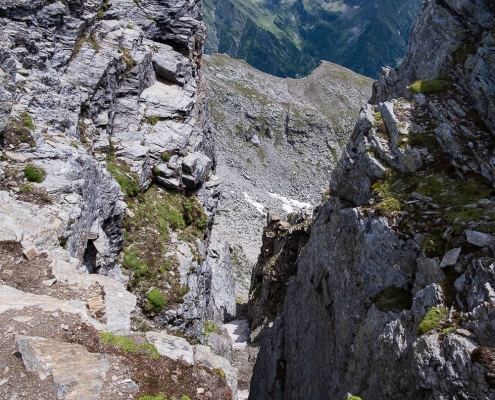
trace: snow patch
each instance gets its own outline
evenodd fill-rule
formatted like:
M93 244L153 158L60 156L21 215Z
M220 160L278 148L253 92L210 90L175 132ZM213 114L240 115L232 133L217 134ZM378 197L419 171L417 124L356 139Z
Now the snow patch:
M283 210L289 213L293 212L296 208L298 210L307 209L311 209L313 208L311 204L298 201L299 200L289 199L276 193L268 192L269 195L274 198L280 200L283 204L282 206Z
M235 350L242 350L246 347L249 337L250 333L249 324L247 320L235 320L223 325L223 327L227 330L229 335L232 340L233 344L232 348Z
M265 209L265 206L261 203L255 201L245 192L243 192L245 200L249 203L254 206L259 213L266 216L266 214L263 210Z

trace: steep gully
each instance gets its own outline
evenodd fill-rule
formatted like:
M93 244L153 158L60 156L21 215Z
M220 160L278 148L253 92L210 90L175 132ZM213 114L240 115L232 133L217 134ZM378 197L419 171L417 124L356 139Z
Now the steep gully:
M93 398L156 396L229 399L237 397L236 372L228 360L237 360L222 324L236 316L234 264L237 256L213 222L221 195L221 181L213 174L217 163L200 62L204 36L198 4L159 1L59 2L6 1L0 5L1 146L0 317L2 365L1 395L8 398ZM494 9L490 2L426 1L414 30L402 69L384 69L369 105L365 106L348 142L332 175L329 197L309 218L304 213L292 215L286 223L270 212L261 250L252 278L247 312L255 343L261 343L249 398L346 398L349 392L367 398L435 398L461 395L465 398L493 398L494 211L493 186ZM281 147L312 142L318 149L316 134L294 129ZM256 147L255 131L235 138ZM56 355L73 353L73 364Z

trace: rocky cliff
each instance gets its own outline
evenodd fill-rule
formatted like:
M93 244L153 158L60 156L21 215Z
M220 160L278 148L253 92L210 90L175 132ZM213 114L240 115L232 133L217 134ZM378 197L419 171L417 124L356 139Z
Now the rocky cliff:
M494 132L492 107L495 103L495 23L493 2L482 1L430 0L425 2L412 33L407 55L400 70L385 69L375 85L371 103L362 108L359 120L330 181L330 197L314 214L308 242L299 255L287 284L286 295L276 304L255 302L250 312L258 312L264 305L269 312L252 381L250 399L346 398L351 395L367 399L495 398L494 369L495 241ZM255 301L258 293L268 292L273 285L270 279L256 281L250 295ZM271 259L264 263L261 270L269 270Z
M137 397L147 395L235 397L235 372L226 360L211 353L207 346L191 346L185 339L169 335L165 332L188 336L195 343L204 340L202 334L206 317L222 320L221 309L230 300L215 296L213 265L230 262L210 248L211 227L219 195L219 181L213 174L216 162L203 81L200 70L204 32L199 1L179 2L160 0L82 1L14 0L0 3L0 136L1 158L0 183L0 328L2 358L1 398L112 398L116 396ZM71 362L62 356L69 352L75 356Z

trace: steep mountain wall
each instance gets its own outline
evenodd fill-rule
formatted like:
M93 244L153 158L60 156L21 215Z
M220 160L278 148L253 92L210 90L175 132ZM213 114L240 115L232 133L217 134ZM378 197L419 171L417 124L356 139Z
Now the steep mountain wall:
M492 64L495 47L495 11L492 2L480 1L431 0L426 2L412 33L408 53L400 70L385 69L375 88L372 103L363 107L358 123L330 181L330 197L314 214L308 243L300 253L281 304L267 304L270 311L284 309L277 317L268 318L252 380L250 399L346 398L349 393L367 399L495 398L494 372L495 238L494 139L490 108L494 103L495 69ZM271 288L268 279L251 288L251 299Z
M394 1L384 0L338 0L271 1L205 0L204 5L205 22L207 30L206 54L225 53L235 58L243 59L256 68L270 74L283 77L299 77L308 75L321 59L333 62L375 79L382 65L398 66L404 57L412 25L417 17L421 4L421 0Z
M192 347L185 339L167 335L163 330L203 341L204 322L207 317L222 321L224 307L235 308L233 297L216 297L217 286L212 285L215 263L228 264L230 260L210 248L211 228L219 195L219 180L213 175L216 159L200 66L205 36L199 1L181 2L158 0L81 1L9 0L0 3L0 298L1 357L12 371L2 382L0 397L14 398L22 391L27 398L114 398L118 386L126 395L196 396L198 386L215 398L236 397L236 378L227 360L213 355L207 346ZM188 377L172 384L156 373L169 370ZM106 374L111 363L120 365L119 379ZM67 365L68 352L75 356L74 364ZM23 355L23 361L14 357L16 347ZM24 380L26 370L39 372ZM134 372L120 364L125 359ZM204 371L210 378L200 383ZM12 330L11 320L21 325ZM214 367L222 368L224 373L213 372ZM41 387L39 381L52 374ZM206 367L189 367L196 362ZM19 330L30 337L19 337Z

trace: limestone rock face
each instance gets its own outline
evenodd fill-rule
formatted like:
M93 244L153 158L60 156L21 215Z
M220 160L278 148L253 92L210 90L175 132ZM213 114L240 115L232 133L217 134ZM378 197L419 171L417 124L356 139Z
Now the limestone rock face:
M340 160L331 177L329 199L318 208L313 219L307 244L298 254L295 275L289 279L286 294L274 308L269 299L251 305L251 314L265 307L281 310L278 315L260 314L272 321L262 331L260 352L255 366L250 393L250 399L347 398L348 393L365 399L394 398L400 399L479 398L495 398L492 376L494 324L494 226L491 214L493 198L493 129L486 104L481 104L479 94L470 84L475 74L478 82L485 82L487 103L493 104L494 97L489 88L495 80L495 68L471 70L466 65L489 65L494 48L493 36L494 10L490 2L435 1L426 1L413 31L408 53L400 70L385 69L375 88L371 103L363 107L358 121ZM417 95L405 89L416 80L438 79L452 79L451 84ZM472 37L470 50L460 48ZM266 272L269 263L265 261L262 267ZM255 296L256 288L251 287L251 297Z
M102 354L90 354L83 346L65 343L38 337L28 337L20 336L15 340L24 363L28 371L37 373L42 380L51 375L57 388L57 399L66 400L84 398L94 400L100 399L100 394L107 372L110 368L110 362L109 357Z

